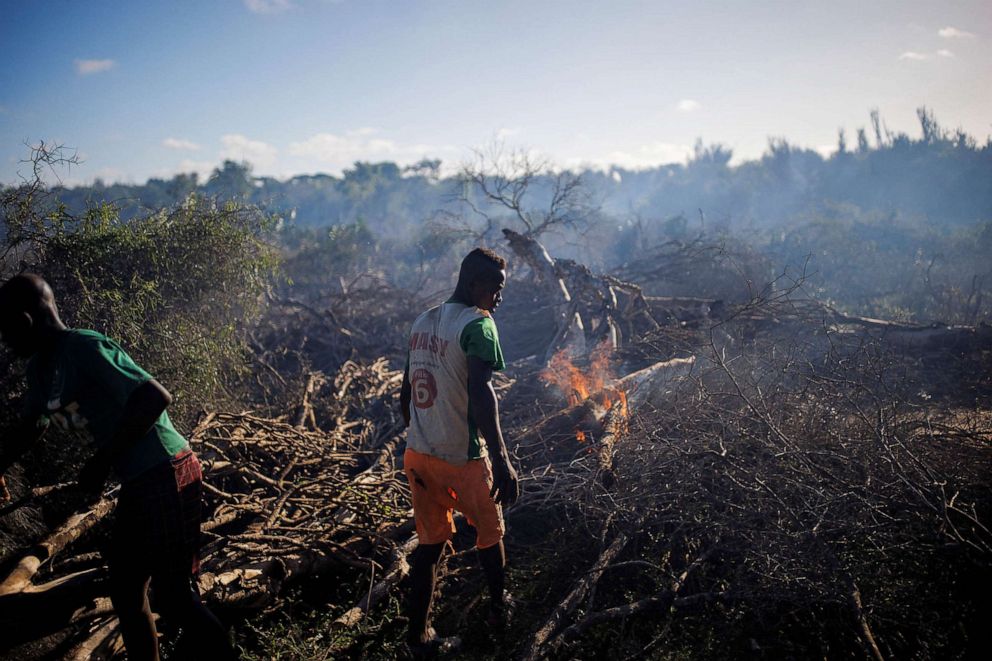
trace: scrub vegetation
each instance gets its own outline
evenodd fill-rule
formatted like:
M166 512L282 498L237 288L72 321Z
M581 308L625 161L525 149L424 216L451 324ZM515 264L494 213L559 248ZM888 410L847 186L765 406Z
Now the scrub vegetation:
M53 284L65 322L113 336L176 396L173 415L207 465L208 507L201 587L208 602L225 618L247 658L394 658L403 653L402 587L412 530L400 464L403 434L397 404L409 325L420 311L450 295L459 259L475 245L486 244L510 258L509 278L497 319L509 369L497 381L504 431L522 475L522 498L508 513L509 586L518 603L509 629L486 632L482 581L464 520L444 558L435 627L464 639L456 658L962 658L987 645L981 606L992 584L992 465L992 145L942 126L921 108L919 137L890 133L878 114L827 157L774 138L762 159L735 164L729 148L701 143L686 163L643 170L564 171L503 145L491 145L455 172L430 159L405 168L392 163L358 163L341 176L312 175L281 181L253 175L249 163L224 162L203 182L191 173L137 185L103 184L67 189L51 179L73 156L45 143L32 150L24 183L0 189L2 276L31 270ZM73 512L70 492L30 490L68 482L84 449L52 434L9 477L15 500L0 516L0 571L3 576ZM110 614L99 609L100 582L93 580L71 619L27 631L0 595L4 655L43 659L89 645L104 659L118 650ZM35 570L33 599L60 598L54 580L93 566L108 523L101 519ZM0 422L15 418L23 365L3 355Z

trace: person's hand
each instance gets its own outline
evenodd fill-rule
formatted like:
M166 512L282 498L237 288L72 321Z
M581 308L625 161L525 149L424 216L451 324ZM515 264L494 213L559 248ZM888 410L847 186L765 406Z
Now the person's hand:
M79 473L77 480L80 490L89 496L95 496L99 495L109 475L111 464L109 456L103 451L98 451L85 463Z
M519 479L516 471L507 457L496 456L492 461L493 478L493 485L489 494L497 504L512 505L519 497Z
M8 503L12 498L10 493L7 487L6 481L4 475L0 474L0 505L4 505Z

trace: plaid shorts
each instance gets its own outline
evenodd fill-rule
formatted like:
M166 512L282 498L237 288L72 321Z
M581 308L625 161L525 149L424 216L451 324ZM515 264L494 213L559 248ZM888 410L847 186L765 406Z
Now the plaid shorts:
M191 450L187 449L165 462L146 471L133 480L122 485L118 501L108 560L112 573L121 572L151 577L156 580L187 580L198 573L199 567L198 553L200 540L202 473L200 463Z

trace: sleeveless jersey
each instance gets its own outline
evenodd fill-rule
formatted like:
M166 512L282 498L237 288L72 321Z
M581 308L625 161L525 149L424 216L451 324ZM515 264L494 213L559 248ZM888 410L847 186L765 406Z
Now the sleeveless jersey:
M407 440L408 447L418 452L436 457L457 465L486 456L485 442L481 442L471 414L468 387L468 356L478 357L496 370L504 369L504 364L495 324L488 312L450 300L420 315L413 324L409 345L408 372L412 390L411 403L411 420Z

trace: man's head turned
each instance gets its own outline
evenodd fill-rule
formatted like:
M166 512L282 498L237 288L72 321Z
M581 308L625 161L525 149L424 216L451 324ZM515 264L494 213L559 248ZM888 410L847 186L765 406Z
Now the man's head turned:
M12 277L0 287L0 339L16 353L22 356L29 356L36 352L51 330L62 328L52 290L44 279L34 274L24 273Z
M462 261L455 293L457 299L488 311L494 311L501 301L501 292L506 280L506 260L493 250L484 248L475 248Z

